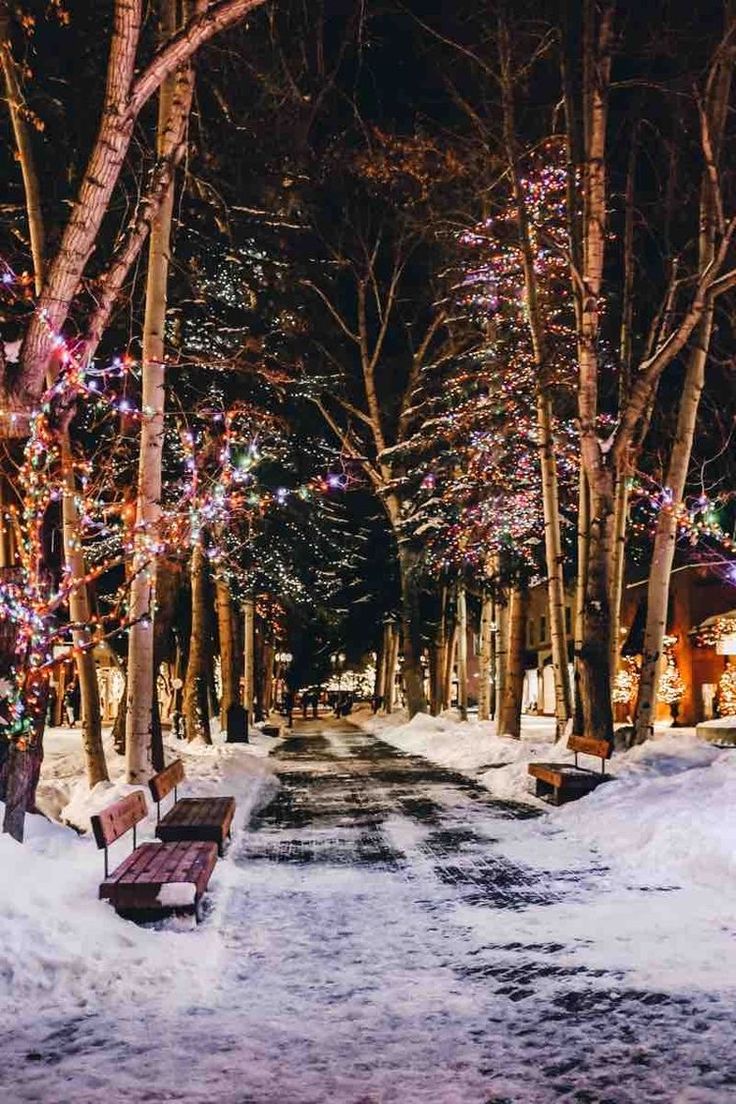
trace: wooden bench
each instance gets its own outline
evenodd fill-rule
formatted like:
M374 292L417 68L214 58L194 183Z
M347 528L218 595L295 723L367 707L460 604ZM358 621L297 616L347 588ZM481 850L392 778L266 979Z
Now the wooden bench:
M608 741L571 736L568 741L567 747L574 752L575 760L574 765L554 763L530 763L528 767L529 774L534 780L534 792L536 796L556 806L575 800L591 792L599 785L610 780L610 776L605 775L605 764L612 754L612 746ZM578 758L580 754L597 757L601 762L601 770L597 771L579 766Z
M157 819L156 836L166 842L198 840L217 843L218 853L222 855L225 841L230 835L236 804L233 797L199 798L178 798L177 788L183 782L185 775L182 760L175 760L150 780L149 787L157 808ZM175 805L161 818L161 802L173 790Z
M269 721L261 725L261 732L265 735L274 738L282 738L285 734L286 729L283 723L277 722Z
M119 915L149 919L177 910L192 912L199 921L199 905L217 861L217 846L212 842L159 843L148 842L136 847L136 826L149 815L144 793L139 790L117 801L90 818L98 848L104 848L104 862L105 878L99 888L100 899L109 899ZM132 828L134 851L110 874L108 847Z

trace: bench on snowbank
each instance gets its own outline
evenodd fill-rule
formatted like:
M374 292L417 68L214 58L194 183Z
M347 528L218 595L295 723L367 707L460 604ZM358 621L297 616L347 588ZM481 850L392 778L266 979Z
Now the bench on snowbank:
M605 773L605 764L612 754L612 745L603 740L571 736L568 741L567 747L574 752L575 760L574 765L554 763L530 763L528 767L529 775L535 779L534 792L536 796L556 806L579 798L594 790L599 784L612 780ZM600 772L579 766L578 758L580 754L597 757L601 760Z
M156 836L164 842L199 841L211 841L217 844L218 853L222 855L226 838L230 836L236 805L234 797L200 798L178 798L177 788L185 778L183 762L179 758L149 780L149 787L157 808L157 819ZM175 805L161 818L161 802L173 790Z
M179 909L193 913L199 920L199 905L217 861L217 845L213 842L194 841L173 843L149 842L137 846L136 825L149 814L143 791L135 791L90 818L98 848L104 848L104 862L105 878L99 888L100 899L109 899L119 915L148 919ZM134 851L110 874L108 863L108 847L132 829Z

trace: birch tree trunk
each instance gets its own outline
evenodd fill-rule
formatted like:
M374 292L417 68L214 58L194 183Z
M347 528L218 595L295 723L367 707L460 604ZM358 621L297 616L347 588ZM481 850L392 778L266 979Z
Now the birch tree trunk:
M628 164L625 197L625 217L623 251L623 267L622 312L619 348L620 371L619 382L619 410L625 405L629 393L632 361L633 320L634 249L635 193L635 178L637 155L637 143L634 136L631 141ZM611 609L610 670L612 691L618 669L621 645L621 615L626 563L626 541L628 524L630 476L628 457L624 457L617 466L612 555L610 604Z
M501 22L499 33L501 72L501 89L505 145L513 187L519 246L522 258L526 300L526 317L531 340L537 380L536 408L538 449L542 487L549 622L555 693L556 732L558 740L565 731L572 714L572 705L565 630L565 596L559 504L559 492L553 430L552 402L548 383L547 340L545 321L540 303L538 281L529 219L517 148L511 55L508 31L505 23Z
M629 478L626 470L620 470L617 476L614 506L612 541L612 560L610 580L610 665L611 687L613 687L618 669L621 645L621 617L626 561L626 543L629 509Z
M447 587L443 584L440 589L440 595L437 625L434 640L431 647L429 656L430 664L429 670L430 680L430 713L435 716L439 715L443 707L443 688L447 637L446 624L447 602Z
M445 650L445 665L443 681L443 709L449 709L452 704L452 697L453 677L455 672L458 634L456 619L454 617L450 627Z
M7 104L9 110L18 161L20 165L23 182L25 203L34 273L35 296L40 296L43 280L45 263L45 237L39 184L34 155L31 130L22 110L23 98L10 38L11 22L7 2L0 3L0 59L2 66Z
M584 468L581 463L579 478L577 536L577 571L574 616L574 671L575 685L573 730L576 735L583 735L584 725L581 685L581 658L584 636L584 619L589 553L590 517L590 497L588 483Z
M274 671L275 649L273 642L267 639L264 641L263 654L264 671L263 676L263 711L266 717L270 716L273 706L274 684Z
M521 738L521 715L523 692L525 643L528 600L528 591L524 587L514 586L510 593L509 610L508 648L497 730L499 735Z
M635 722L636 741L640 742L652 735L656 711L659 674L663 655L663 638L666 632L670 581L676 546L678 525L675 508L683 497L697 421L700 397L703 389L713 322L712 305L702 317L689 358L678 414L677 428L667 472L667 486L673 505L661 507L657 519L647 591L647 616Z
M166 43L140 71L136 72L142 17L142 0L115 0L104 100L100 125L79 189L57 251L49 261L37 310L31 317L21 351L21 370L17 388L19 400L30 405L38 400L55 346L55 338L64 325L72 302L79 291L86 268L94 249L130 145L138 115L166 78L182 66L209 39L243 17L263 0L223 0L197 15L183 32ZM139 235L135 250L128 258L129 269L145 237Z
M154 731L153 702L157 692L154 649L155 594L160 535L165 392L165 330L174 192L173 178L166 190L150 230L142 363L142 410L132 578L129 604L131 623L129 635L127 678L126 753L128 782L145 782L152 771ZM178 142L190 109L193 87L192 71L188 67L165 79L161 86L158 109L157 153L160 159L173 155L173 143ZM174 34L178 22L176 0L163 0L161 29L164 42Z
M614 4L602 4L598 19L596 3L586 0L584 8L583 47L583 93L585 130L583 176L584 207L583 222L582 292L574 290L579 298L578 331L578 360L579 376L578 399L581 458L589 488L591 512L588 543L588 565L579 656L579 689L585 736L612 741L613 729L610 684L610 558L614 504L614 486L609 457L604 457L598 436L598 344L606 231L606 164L607 102L610 73Z
M464 584L460 582L457 589L457 632L458 636L457 653L458 683L458 704L461 720L468 721L468 631L466 590Z
M494 611L494 602L492 597L488 592L484 592L482 599L480 625L479 683L478 690L478 720L483 721L490 720L492 707L491 697L492 693L493 637Z
M396 624L390 623L387 627L388 634L386 668L385 710L387 714L394 712L396 707L396 679L399 649L399 630Z
M236 664L236 654L233 605L229 587L224 579L218 577L215 581L215 587L219 641L220 645L221 677L220 721L222 730L226 728L228 710L238 702L238 676Z
M243 692L243 704L246 711L249 725L253 723L254 717L255 654L255 603L253 597L246 597L243 603L244 637L243 660L243 673L244 677Z
M565 589L563 569L564 558L562 550L559 505L559 494L552 422L552 412L550 399L540 390L537 397L537 422L542 483L549 622L555 695L556 741L565 734L572 715L572 698L569 673L565 617Z
M403 671L408 710L411 717L420 712L427 712L427 703L424 689L421 663L421 631L419 597L415 575L415 557L401 541L398 549L401 584L401 612Z
M598 486L591 491L591 510L588 563L583 620L583 632L580 653L580 677L579 688L582 708L584 733L586 737L611 741L613 733L613 719L611 695L610 654L611 617L610 608L610 571L614 508L614 489L610 469L598 473Z
M497 721L496 728L497 733L500 733L500 719L503 697L505 689L508 660L509 623L509 604L507 600L498 606L498 627L495 637L495 662L496 678L494 712Z
M669 590L677 536L676 508L683 498L696 428L700 397L703 389L713 325L713 303L711 299L703 310L691 345L678 413L677 428L668 466L666 483L672 507L663 506L658 515L648 584L646 625L635 724L637 741L643 740L652 734L656 711L659 674L663 651L663 638L666 632ZM701 185L699 250L699 270L703 272L713 265L716 254L716 233L719 215L718 163L730 97L734 51L733 35L735 23L733 0L725 3L725 38L709 86L701 121L706 164Z
M202 535L193 546L190 572L192 613L190 643L184 690L183 712L187 738L189 741L200 738L206 743L211 743L209 723L207 659L208 655L206 590L206 559Z
M66 566L72 585L69 596L69 615L74 628L72 633L75 652L75 662L79 681L82 727L82 739L88 784L91 788L101 781L108 781L109 777L102 739L102 725L99 686L89 627L91 621L84 556L80 541L80 519L76 501L77 492L71 450L68 433L64 431L61 444L61 454L64 473L64 491L62 507L64 549Z
M382 633L380 642L376 656L376 662L373 697L374 695L374 701L378 703L378 709L383 700L385 692L386 658L386 632L384 627Z

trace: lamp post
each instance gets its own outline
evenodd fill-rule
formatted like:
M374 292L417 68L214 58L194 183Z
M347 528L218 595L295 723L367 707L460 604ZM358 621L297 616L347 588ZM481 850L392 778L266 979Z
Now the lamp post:
M277 665L277 682L280 692L280 703L283 709L284 699L284 693L285 673L293 659L293 655L287 651L279 651L275 653L274 658Z

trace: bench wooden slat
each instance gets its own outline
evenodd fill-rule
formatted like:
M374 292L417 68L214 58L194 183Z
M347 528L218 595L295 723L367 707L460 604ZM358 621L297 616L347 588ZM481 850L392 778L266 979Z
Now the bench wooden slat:
M129 854L113 872L108 875L103 884L113 884L123 879L131 868L134 868L140 860L139 850L148 845L144 844Z
M529 774L535 777L539 778L553 786L559 786L562 782L562 772L557 768L550 764L540 763L530 763L528 767Z
M168 884L190 883L194 888L195 905L206 889L217 860L217 848L214 842L193 841L186 843L147 843L140 846L100 887L100 897L110 898L117 909L139 909L161 911L165 909L160 900L161 888Z
M98 849L108 846L148 816L148 810L145 796L142 790L138 790L113 803L99 813L92 815L90 819Z
M585 754L598 757L605 760L611 757L612 751L612 746L608 741L584 737L570 736L567 745L568 749L579 754Z
M154 801L160 802L175 788L183 782L185 776L183 763L181 759L176 759L163 770L150 779L149 785Z
M230 829L236 806L234 797L219 797L217 798L190 798L180 799L172 809L162 818L157 826L156 833L160 839L167 841L196 839L215 841L221 851Z

